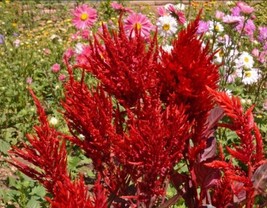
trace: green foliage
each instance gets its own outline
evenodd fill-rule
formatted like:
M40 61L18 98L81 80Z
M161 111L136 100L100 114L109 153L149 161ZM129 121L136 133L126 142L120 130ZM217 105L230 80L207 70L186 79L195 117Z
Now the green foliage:
M9 176L7 180L8 189L1 188L0 191L0 199L1 197L3 203L6 204L12 202L13 206L10 203L9 207L16 207L14 205L16 205L17 205L22 208L37 208L46 207L47 203L43 200L43 198L46 194L46 190L41 186L37 183L32 180L28 177L23 174L19 173L18 173L16 177L14 176Z

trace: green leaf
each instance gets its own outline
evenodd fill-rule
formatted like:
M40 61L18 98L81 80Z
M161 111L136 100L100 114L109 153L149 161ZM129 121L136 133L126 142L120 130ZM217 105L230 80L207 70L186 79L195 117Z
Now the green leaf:
M5 202L7 202L9 200L9 196L7 190L1 189L0 190L0 199L1 199Z
M69 164L69 169L72 170L77 168L77 166L81 160L81 158L77 156L71 157L70 155L68 158L69 163L68 166Z
M7 154L9 149L10 149L10 144L4 140L0 140L0 152L6 155Z
M28 202L26 206L26 208L41 208L40 202L37 200L40 198L36 197L31 197L31 198Z
M20 189L21 185L19 184L18 183L17 179L15 177L11 176L9 177L8 178L8 185L11 189L12 188Z
M10 199L14 199L20 196L21 194L21 192L17 190L10 190L8 193L8 195Z
M33 188L30 194L31 195L36 195L42 198L43 197L46 195L46 189L42 186L37 186Z

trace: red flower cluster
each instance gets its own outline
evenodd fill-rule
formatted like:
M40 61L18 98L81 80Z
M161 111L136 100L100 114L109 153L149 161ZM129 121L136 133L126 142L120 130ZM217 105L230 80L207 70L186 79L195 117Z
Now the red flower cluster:
M219 124L234 131L235 131L240 140L240 145L234 145L233 148L225 147L232 157L230 161L226 160L222 149L219 160L215 160L208 164L207 166L223 170L224 175L221 179L221 182L214 192L213 204L217 207L226 207L235 203L246 204L247 208L253 207L254 199L258 192L263 192L260 188L265 182L260 180L262 178L257 178L258 172L257 170L263 169L266 165L266 161L264 157L262 139L258 128L254 121L252 112L253 106L244 112L239 99L235 97L229 98L225 93L221 93L211 90L211 93L216 101L223 109L225 113L231 120L231 124ZM234 160L246 167L242 168L235 164Z
M256 194L260 192L264 185L260 180L259 168L264 170L264 156L262 150L262 138L253 120L252 109L244 113L237 98L231 99L224 94L216 92L219 77L217 68L212 62L213 57L207 46L203 48L201 40L196 34L199 17L186 28L180 32L177 39L173 43L173 49L169 55L159 47L155 36L149 41L144 39L137 31L134 37L126 35L122 22L119 21L119 32L110 32L104 25L102 34L89 44L90 55L84 54L83 60L72 66L68 63L68 57L64 58L71 78L65 83L65 98L62 102L65 118L72 136L65 136L49 127L43 108L32 93L40 118L41 126L36 128L37 136L27 136L30 144L21 149L14 147L11 153L13 157L12 163L29 176L40 181L53 196L49 201L52 207L155 207L167 207L175 203L182 196L187 207L204 207L208 205L219 207L233 206L237 203L246 203L248 208L252 206ZM82 177L72 182L67 171L65 140L68 140L80 147L92 161L94 169L99 177L94 187L94 197L88 194ZM221 147L218 155L214 132L224 113L232 119L232 124L219 124L235 131L240 139L240 145L227 149L230 155L248 168L244 169L226 160ZM166 202L166 189L170 182L177 190L177 195ZM98 80L97 86L87 86L85 80L86 73L93 74ZM73 71L78 68L82 70L82 80L76 80ZM15 157L19 157L41 169L36 171L30 164L26 165ZM187 173L179 169L186 166ZM215 101L220 107L215 108Z
M73 182L67 170L67 162L66 158L67 156L65 142L68 136L62 134L50 127L44 110L32 91L30 90L32 96L35 102L39 116L40 126L35 126L36 136L28 135L27 138L30 144L23 143L23 147L13 147L13 151L10 151L11 157L10 163L17 167L22 172L30 177L39 181L47 190L47 191L53 195L52 199L48 198L47 200L51 203L51 208L93 208L102 208L106 207L106 198L103 191L99 192L102 188L97 184L96 185L97 189L95 193L96 199L91 199L82 177ZM19 159L18 157L22 158L23 160Z

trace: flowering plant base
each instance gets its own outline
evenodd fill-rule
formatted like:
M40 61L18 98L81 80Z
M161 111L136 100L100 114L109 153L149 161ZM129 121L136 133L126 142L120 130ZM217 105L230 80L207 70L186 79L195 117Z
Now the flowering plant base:
M128 33L121 16L118 23L119 30L114 32L103 24L101 33L91 40L84 51L75 57L75 62L71 61L70 53L65 53L64 60L70 77L64 84L65 97L62 101L63 113L71 135L65 135L50 127L44 110L32 91L30 90L37 107L40 125L35 127L36 135L27 135L28 141L21 147L15 147L9 152L12 158L11 163L27 175L39 181L51 195L47 199L53 208L116 207L169 207L182 198L185 206L190 208L197 207L252 207L256 196L262 194L266 186L262 170L266 171L266 166L261 135L253 119L252 107L246 111L242 108L239 98L218 91L219 74L217 65L212 62L214 55L207 46L203 47L202 39L197 35L199 16L184 29L180 31L172 43L171 52L164 51L157 41L157 30L153 37L146 37L138 24ZM67 153L65 145L67 140L81 148L86 156L92 160L94 170L97 176L93 188L89 188L85 183L82 175L73 181L67 170ZM235 132L238 137L238 145L223 147L216 139L215 128L227 128ZM98 81L97 86L89 86L84 82L86 73L93 75ZM169 199L166 196L166 191L171 184L178 193ZM74 74L75 70L81 70L83 76L78 80ZM81 13L85 19L86 7L78 13L74 13L78 18ZM219 122L227 116L229 122ZM121 8L122 13L127 10ZM187 171L182 171L186 167Z

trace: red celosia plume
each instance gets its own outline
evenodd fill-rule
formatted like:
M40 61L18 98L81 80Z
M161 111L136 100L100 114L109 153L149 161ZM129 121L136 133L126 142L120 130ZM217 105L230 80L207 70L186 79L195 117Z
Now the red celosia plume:
M116 97L123 105L132 106L143 96L146 91L150 91L157 86L157 81L155 69L157 65L156 37L151 41L148 50L146 43L140 34L135 36L136 37L129 38L124 31L122 23L120 22L119 33L110 33L105 25L103 25L103 32L100 36L100 41L96 37L94 43L91 43L92 51L87 57L89 65L84 65L78 64L76 67L84 68L89 72L93 73L101 82L105 91Z
M252 207L254 202L256 188L253 183L254 173L261 164L266 163L264 157L262 139L257 126L254 121L252 111L254 107L250 107L247 111L244 111L239 98L233 96L230 98L225 92L219 92L209 89L214 98L224 111L227 116L231 119L231 123L223 124L220 125L235 131L241 143L232 147L225 147L233 159L227 162L223 156L220 161L216 160L208 164L209 167L220 169L224 171L224 176L221 180L221 184L215 191L216 197L213 197L214 203L219 207L223 207L221 204L221 198L224 198L224 203L232 204L235 203L245 203L247 208ZM242 168L234 164L232 160L237 160L238 162L243 164L246 168ZM229 190L225 191L226 185Z
M11 163L27 175L41 182L52 195L48 200L53 208L72 208L139 207L146 208L159 207L164 208L176 203L181 196L188 208L211 206L222 207L234 206L239 203L251 207L257 194L262 193L265 186L265 176L259 172L267 170L263 152L263 147L261 135L253 119L252 108L244 112L239 100L234 97L230 98L224 93L217 92L219 76L217 66L212 63L213 55L207 46L203 46L202 39L196 34L199 21L199 17L186 28L178 33L178 38L173 41L173 50L169 53L163 51L156 40L157 34L150 40L144 39L136 30L136 35L132 37L125 33L121 18L118 32L110 31L106 26L102 26L102 32L90 42L82 56L77 57L76 63L72 65L69 62L70 54L64 55L70 78L64 83L65 97L62 101L63 111L71 136L67 136L50 127L44 110L32 91L30 91L36 104L40 122L39 126L35 127L36 135L27 135L30 144L23 144L23 148L14 147L11 153L12 159ZM98 177L92 189L88 188L82 177L72 181L67 171L66 140L80 147L85 155L92 160L94 172ZM239 145L224 147L217 142L215 133L217 126L235 131L239 139ZM170 184L176 188L177 194L166 202L166 190ZM87 74L97 79L97 86L88 86L85 81ZM224 115L230 118L231 123L218 123ZM76 76L80 71L82 75L80 81ZM229 161L225 155L230 155Z
M37 135L27 135L27 138L30 144L24 143L22 148L14 147L12 151L10 152L12 156L12 160L10 162L17 167L24 173L29 176L41 182L46 188L50 193L53 193L53 188L56 182L61 180L61 178L67 176L67 163L66 159L65 136L61 134L54 129L50 127L44 110L40 103L36 97L30 89L30 91L36 105L38 114L39 116L40 126L36 126L35 129ZM19 159L20 156L23 160Z
M35 103L39 117L40 125L35 127L36 135L27 135L27 137L29 144L23 143L22 148L14 147L10 152L11 158L10 163L17 167L21 171L28 176L39 181L53 196L52 198L47 200L51 203L51 208L61 208L65 207L74 208L85 208L83 207L93 208L106 207L106 204L104 192L102 194L98 193L97 197L100 197L102 202L102 206L99 206L99 198L95 198L95 204L89 196L88 189L85 185L82 177L75 182L71 181L69 174L67 171L67 154L65 144L65 140L69 137L58 132L54 129L50 127L44 109L30 88L30 91ZM98 188L99 185L95 184Z

